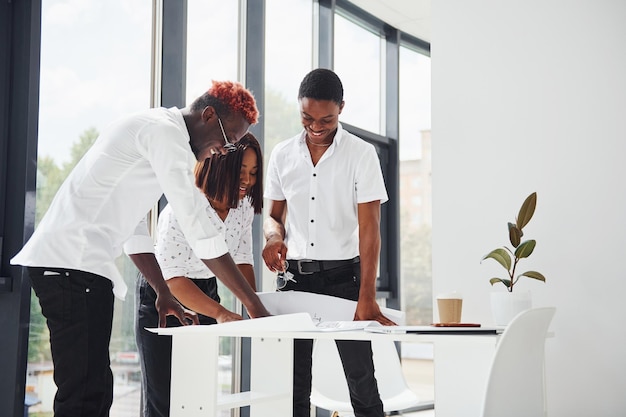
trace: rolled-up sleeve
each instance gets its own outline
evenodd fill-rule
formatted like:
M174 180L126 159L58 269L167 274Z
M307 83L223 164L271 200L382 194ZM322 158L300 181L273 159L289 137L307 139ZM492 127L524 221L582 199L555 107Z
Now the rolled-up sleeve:
M164 209L159 217L157 238L155 255L160 266L165 279L169 279L177 276L188 276L189 266L192 259L197 260L193 255L193 251L187 242L169 206Z
M188 243L192 248L196 256L201 259L211 259L219 257L229 251L222 235L217 231L206 215L206 208L208 201L196 187L194 181L193 171L196 161L188 143L189 138L187 132L181 132L179 126L173 125L162 128L150 127L138 137L138 146L150 163Z
M132 236L125 242L123 247L124 251L127 255L142 253L154 253L154 245L153 240L149 233L147 225L147 220L145 217L137 226Z

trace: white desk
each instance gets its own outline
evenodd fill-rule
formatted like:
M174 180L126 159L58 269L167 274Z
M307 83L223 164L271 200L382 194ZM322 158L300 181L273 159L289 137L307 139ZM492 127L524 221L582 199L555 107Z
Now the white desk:
M421 334L379 334L360 331L334 332L318 332L307 312L206 326L193 326L153 329L158 334L172 336L172 372L171 417L214 417L219 410L250 406L250 417L291 416L293 353L293 339L311 339L372 340L380 338L406 342L434 343L435 371L435 404L437 417L460 416L478 416L489 369L496 343L496 335L443 335ZM251 388L249 392L218 396L217 367L219 337L251 337Z

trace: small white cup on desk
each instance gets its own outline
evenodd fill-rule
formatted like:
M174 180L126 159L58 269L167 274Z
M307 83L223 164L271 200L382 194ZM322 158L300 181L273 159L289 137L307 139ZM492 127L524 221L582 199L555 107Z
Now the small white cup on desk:
M461 323L462 303L462 296L456 292L441 294L437 296L437 301L440 323Z

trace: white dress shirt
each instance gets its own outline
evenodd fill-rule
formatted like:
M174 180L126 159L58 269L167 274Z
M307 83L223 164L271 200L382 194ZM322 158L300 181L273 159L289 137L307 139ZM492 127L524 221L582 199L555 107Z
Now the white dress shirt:
M287 259L339 260L352 258L359 255L359 246L357 204L380 200L381 204L388 200L379 160L374 146L344 130L340 123L332 143L314 167L305 141L305 131L294 137L276 145L270 157L266 179L264 197L271 200L287 202L286 233L285 242L288 248Z
M195 254L187 242L178 222L169 204L161 212L158 222L158 232L155 249L155 254L165 279L181 276L197 279L214 277L215 275ZM206 207L206 215L224 238L231 256L236 264L248 264L253 265L252 240L252 224L254 217L254 210L249 199L245 198L240 203L238 207L230 210L224 222L210 205Z
M153 242L143 220L163 193L172 207L188 241L198 257L205 259L215 258L227 252L226 244L206 215L207 200L195 186L193 172L196 160L189 144L190 139L181 111L176 108L156 108L121 119L106 128L70 174L57 193L44 217L23 249L10 262L26 266L67 268L85 271L109 278L113 283L113 293L123 299L128 289L114 261L124 250L129 253L154 253Z

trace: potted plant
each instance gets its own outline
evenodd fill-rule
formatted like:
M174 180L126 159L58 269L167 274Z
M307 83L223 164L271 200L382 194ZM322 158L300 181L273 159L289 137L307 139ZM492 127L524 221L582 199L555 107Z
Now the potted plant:
M521 260L530 256L536 247L536 241L532 239L522 241L524 227L528 224L535 212L537 195L535 191L526 198L519 211L515 223L508 222L509 240L513 249L506 246L495 249L483 257L481 261L487 259L492 259L496 261L506 270L507 274L506 278L494 277L489 280L492 286L497 283L503 284L506 288L506 292L492 292L491 297L492 309L496 325L506 325L515 315L524 310L532 307L529 291L513 291L520 277L526 277L545 282L544 274L532 270L518 273L518 265Z

